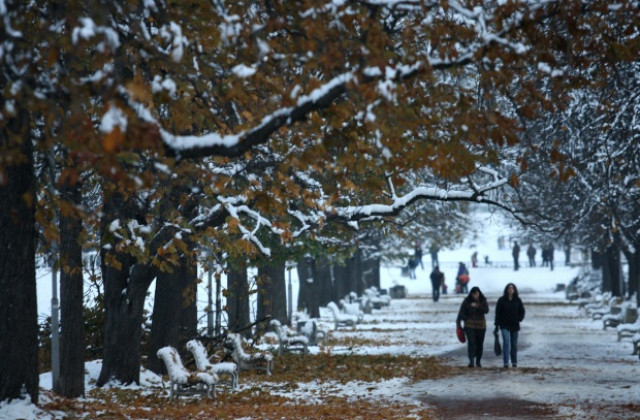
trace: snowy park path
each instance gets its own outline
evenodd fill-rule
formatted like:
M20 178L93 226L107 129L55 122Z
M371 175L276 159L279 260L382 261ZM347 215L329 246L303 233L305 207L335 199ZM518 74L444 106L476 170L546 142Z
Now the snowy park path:
M460 344L459 348L443 354L448 357L452 366L463 371L460 376L415 384L425 393L418 399L432 407L441 419L476 419L480 418L509 419L553 418L589 419L593 418L630 419L640 417L640 365L637 356L631 356L632 344L625 342L617 343L615 330L602 330L602 322L589 319L575 306L562 301L554 302L543 301L527 303L527 295L523 294L527 312L520 336L519 367L515 369L504 369L502 359L493 353L493 307L488 317L488 329L484 347L483 368L467 368L466 344ZM498 296L488 296L489 302L495 302Z

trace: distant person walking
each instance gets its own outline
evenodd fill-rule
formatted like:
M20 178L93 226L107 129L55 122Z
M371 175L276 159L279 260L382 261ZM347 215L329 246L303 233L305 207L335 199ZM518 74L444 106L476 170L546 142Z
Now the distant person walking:
M478 253L476 250L473 254L472 252L471 258L472 268L476 268L477 267L478 257Z
M520 247L517 241L514 241L514 245L512 250L512 254L514 262L514 271L518 271L519 269L519 261Z
M502 335L503 345L503 354L504 368L508 368L510 360L512 367L517 367L518 362L517 355L518 335L520 328L520 322L522 322L525 316L525 308L518 294L517 287L512 283L508 283L505 288L503 296L498 299L495 312L495 322L496 330L500 329Z
M417 267L418 264L415 258L409 258L408 262L409 278L412 279L416 279L416 276L415 271Z
M464 331L467 339L468 347L468 354L469 362L468 367L481 367L481 361L483 353L483 347L486 330L486 323L485 316L489 311L487 300L478 287L473 287L467 297L463 300L458 313L455 325L460 326L464 321Z
M551 272L554 268L554 247L552 243L549 243L547 247L547 257Z
M416 244L414 250L414 257L423 270L424 270L424 266L422 261L423 253L421 245L418 241Z
M437 266L439 266L439 262L438 257L439 248L434 242L430 247L429 251L431 256L432 268L434 268Z
M468 293L468 284L470 280L469 274L468 270L466 266L463 262L459 262L459 266L458 271L456 277L456 293Z
M534 247L531 243L527 249L527 254L529 262L529 267L536 267L535 256L537 251L535 247Z
M440 295L440 289L444 284L444 274L440 271L438 266L435 266L431 274L430 273L430 278L432 286L432 296L434 302L438 302Z

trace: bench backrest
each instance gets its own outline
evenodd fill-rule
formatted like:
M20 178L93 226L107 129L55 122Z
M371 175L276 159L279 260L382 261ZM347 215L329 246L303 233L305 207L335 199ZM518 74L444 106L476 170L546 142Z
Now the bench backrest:
M157 351L157 356L164 362L167 369L168 375L171 381L180 384L188 384L190 373L183 365L179 354L176 349L170 346L166 346Z
M187 350L191 352L194 358L196 365L197 369L201 371L205 371L212 370L213 366L210 362L208 356L207 352L204 346L200 341L196 340L190 340L186 345Z

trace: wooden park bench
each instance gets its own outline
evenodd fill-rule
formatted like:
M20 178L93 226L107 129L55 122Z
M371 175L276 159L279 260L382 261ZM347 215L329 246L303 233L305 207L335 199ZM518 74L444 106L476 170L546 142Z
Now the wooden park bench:
M242 337L236 333L229 333L225 343L228 348L230 348L232 357L235 362L238 366L239 370L258 370L265 371L266 375L271 375L273 362L273 355L267 351L249 354L244 351L242 344Z
M345 299L341 299L339 302L340 308L342 312L357 317L357 321L360 322L363 320L364 314L360 307L359 303L347 303Z
M636 333L632 336L631 340L633 344L633 351L632 355L638 355L640 360L640 333Z
M594 321L595 320L601 319L606 315L615 315L621 313L622 309L620 305L622 304L623 300L621 297L612 297L608 302L608 304L598 307L594 307L588 310L588 313Z
M309 340L307 336L296 334L290 334L287 328L282 326L280 322L274 319L270 321L270 325L277 336L279 341L278 356L284 353L299 352L303 354L308 354L309 352L308 348Z
M310 346L314 346L318 345L320 341L326 340L327 335L326 331L318 328L318 324L316 319L312 318L308 318L306 314L298 312L292 316L293 322L296 326L296 331L299 335L303 335L308 338Z
M331 311L335 326L336 331L340 327L350 327L355 329L358 320L356 316L351 315L342 313L339 309L335 302L329 302L326 307Z
M187 350L191 352L194 358L198 371L209 372L221 377L228 377L232 389L235 390L238 385L239 373L237 364L233 362L228 362L212 363L203 344L197 340L190 340L186 345Z
M632 324L637 321L638 317L637 309L634 304L630 302L626 302L625 304L621 305L621 310L619 313L611 314L607 314L602 317L603 323L603 329L606 329L608 327L617 327L620 325L628 324Z
M640 320L636 319L635 323L625 323L621 324L616 327L618 336L618 341L620 341L626 337L631 337L635 334L640 333Z
M166 367L170 381L170 399L173 400L179 395L186 395L205 394L209 397L215 396L215 387L218 378L215 373L203 372L193 372L186 369L182 363L180 356L176 349L170 346L166 346L158 350L157 355L164 363Z

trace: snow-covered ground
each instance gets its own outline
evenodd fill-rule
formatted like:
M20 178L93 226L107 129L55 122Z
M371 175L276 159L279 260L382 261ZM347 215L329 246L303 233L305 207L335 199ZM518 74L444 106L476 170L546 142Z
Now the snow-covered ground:
M625 406L640 402L640 387L637 382L640 372L640 365L637 356L631 356L632 345L629 341L617 342L615 329L602 330L602 321L592 321L574 304L567 303L564 292L555 292L557 284L566 284L575 277L579 269L564 266L564 256L556 250L556 268L552 271L544 267L529 268L523 251L520 260L522 269L513 271L510 249L498 249L497 236L511 236L503 225L487 222L476 239L457 250L442 250L439 257L450 292L435 303L431 299L431 287L428 277L431 267L429 255L423 257L424 269L418 267L415 281L402 277L398 267L387 267L382 270L382 288L399 284L408 287L408 299L393 299L390 306L366 315L355 331L342 329L334 333L329 311L322 307L320 326L338 337L354 336L386 344L348 348L332 348L333 353L375 354L384 353L423 356L442 356L450 366L466 366L466 345L458 342L454 331L456 314L463 296L451 293L459 260L468 264L472 251L478 250L480 263L478 268L470 268L471 286L479 286L490 302L489 324L492 325L495 303L508 282L516 283L527 311L520 335L519 368L506 370L502 368L502 358L493 355L493 336L488 330L482 369L469 369L468 373L443 379L412 382L408 377L372 383L326 384L331 393L354 399L390 400L418 406L445 406L453 401L476 401L485 411L462 418L499 417L478 402L503 399L518 403L553 404L557 418L588 419L601 412L598 407L612 407L612 418L635 419L638 413L625 412ZM0 404L0 418L56 418L23 401ZM317 395L318 383L301 383L296 391L286 393L288 397L312 401ZM99 372L100 361L87 362L87 390L91 387ZM142 387L154 387L159 379L152 374L144 373ZM51 389L51 375L46 373L41 375L40 384L45 389ZM484 255L490 255L490 260L503 263L484 266ZM528 244L520 244L524 251Z

